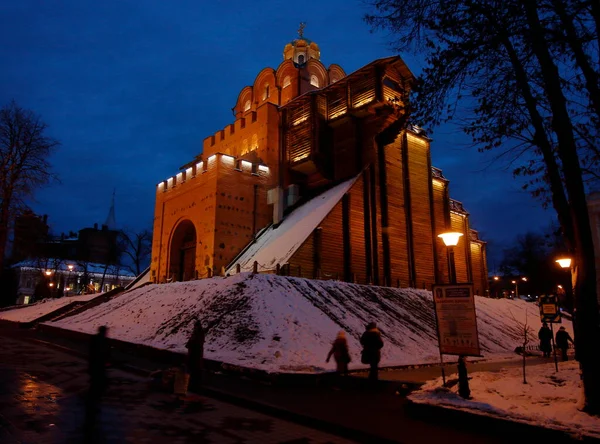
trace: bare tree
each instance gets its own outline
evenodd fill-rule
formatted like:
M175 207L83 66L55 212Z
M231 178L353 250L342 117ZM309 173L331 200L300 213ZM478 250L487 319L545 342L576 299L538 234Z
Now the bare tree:
M123 266L126 269L138 276L148 265L152 249L152 232L144 228L144 230L137 232L129 230L121 230L119 237L119 248L121 252L127 259Z
M555 209L565 240L573 257L575 285L574 296L576 309L575 334L583 381L586 412L600 414L600 361L596 341L600 334L594 251L585 193L586 179L597 180L599 163L600 101L598 97L600 8L597 0L455 0L434 1L413 0L372 0L376 13L366 19L375 28L391 30L396 50L418 49L426 54L427 62L415 102L413 117L421 124L437 124L454 119L472 139L480 151L494 150L498 158L508 159L514 167L514 173L527 177L530 191Z
M4 266L4 259L8 236L9 227L14 217L25 205L25 200L31 197L37 189L57 178L51 172L48 158L60 143L46 134L47 125L33 112L19 107L14 100L0 110L0 271Z

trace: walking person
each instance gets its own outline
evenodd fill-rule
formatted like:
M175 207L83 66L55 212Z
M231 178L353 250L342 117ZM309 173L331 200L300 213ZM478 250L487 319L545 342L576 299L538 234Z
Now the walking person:
M189 387L190 391L196 392L200 391L202 379L203 359L204 351L205 333L201 321L198 319L195 323L192 333L186 344L186 348L188 349L187 360L187 366L190 376L190 382Z
M90 343L88 372L90 379L90 385L86 401L84 431L86 438L90 438L96 435L94 429L97 415L99 411L101 399L108 386L108 381L107 368L110 364L110 346L107 334L108 330L106 326L100 326L96 335L92 336Z
M559 330L556 334L555 339L556 347L560 349L563 362L568 360L567 352L568 348L568 343L571 342L574 346L574 341L566 330L564 326L561 326Z
M380 351L383 346L383 343L380 332L377 327L375 322L371 322L366 326L366 330L360 338L360 342L363 347L361 358L361 363L370 365L369 375L368 377L369 381L374 382L378 381L378 365L380 361L381 355Z
M327 356L326 362L329 362L331 357L333 356L336 363L336 375L339 382L341 376L348 376L348 364L351 360L348 347L346 336L344 331L340 331L337 335Z
M544 322L538 333L538 337L540 341L540 351L542 351L544 357L550 357L552 349L551 344L552 337L552 333L546 322Z

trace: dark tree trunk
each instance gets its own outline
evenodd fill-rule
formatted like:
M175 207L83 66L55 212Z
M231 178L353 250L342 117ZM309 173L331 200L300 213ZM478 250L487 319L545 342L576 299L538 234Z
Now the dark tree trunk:
M564 3L560 0L553 0L553 4L556 12L560 19L562 25L565 30L567 42L571 48L575 57L576 62L583 74L585 79L585 85L589 93L592 106L596 114L600 117L600 89L598 85L598 75L591 65L589 59L585 53L571 17L567 13ZM597 0L593 3L598 3Z
M597 350L596 340L600 337L596 283L595 256L583 181L572 125L567 109L567 102L561 88L558 69L551 57L539 18L535 2L524 1L523 4L530 29L530 34L533 51L540 64L544 87L552 112L552 124L558 139L558 153L563 165L563 172L570 205L570 211L573 228L573 235L575 279L574 291L576 310L575 326L577 353L580 362L585 398L585 410L590 413L600 414L600 355Z
M556 212L565 237L569 244L569 248L573 248L570 243L573 238L573 228L570 216L568 202L563 187L561 175L552 148L545 131L542 118L536 106L536 101L531 91L528 76L509 38L505 36L503 39L503 43L515 72L516 80L522 94L535 131L534 136L534 144L539 147L543 157L550 186L553 206Z

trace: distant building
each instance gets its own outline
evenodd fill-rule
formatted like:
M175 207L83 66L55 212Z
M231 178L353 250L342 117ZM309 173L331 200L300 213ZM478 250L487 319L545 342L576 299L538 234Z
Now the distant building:
M40 246L48 239L49 229L47 222L47 215L40 216L35 214L30 210L26 210L23 214L17 216L15 220L12 252L11 256L14 263L29 257L34 257L39 254Z
M136 277L117 266L119 261L118 239L119 231L115 228L114 193L106 222L99 229L97 223L91 228L80 229L78 233L71 232L67 235L50 236L46 216L40 217L29 211L16 218L15 237L12 259L13 264L12 269L15 273L18 282L17 299L25 303L38 291L37 297L59 297L69 293L94 292L102 292L107 291L119 285L126 285Z
M27 304L43 298L50 298L83 294L107 292L119 286L125 287L136 278L131 272L116 266L107 266L103 264L88 263L80 264L53 258L51 259L30 259L19 262L11 267L15 274L18 285L16 304Z
M430 140L421 129L410 124L406 111L409 93L415 78L400 56L378 59L348 75L339 65L323 65L319 46L303 36L302 28L299 37L284 46L283 61L276 69L264 68L250 86L243 87L232 110L236 120L204 140L202 153L185 163L177 174L157 184L150 280L158 283L203 278L215 273L252 270L254 262L260 272L278 272L312 278L333 279L389 286L431 288L433 283L449 283L448 251L437 234L454 230L463 234L454 252L457 282L473 282L476 294L486 295L487 285L486 244L470 226L469 215L461 203L449 197L449 180L431 164Z

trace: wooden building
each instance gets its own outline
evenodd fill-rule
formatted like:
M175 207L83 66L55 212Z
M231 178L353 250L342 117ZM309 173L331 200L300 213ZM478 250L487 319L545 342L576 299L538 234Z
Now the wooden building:
M348 75L337 64L326 67L321 63L319 46L301 36L284 47L284 60L276 70L267 67L258 74L253 85L243 88L233 109L236 121L205 139L202 153L181 168L181 172L157 185L151 276L153 282L196 279L222 272L248 271L257 263L258 271L286 273L321 279L335 279L380 285L431 288L431 284L448 282L448 255L437 234L450 230L463 233L455 255L458 282L473 282L477 294L485 294L487 287L485 244L470 227L469 218L461 203L449 198L449 181L431 163L430 138L408 122L406 107L414 76L398 56L376 60Z

